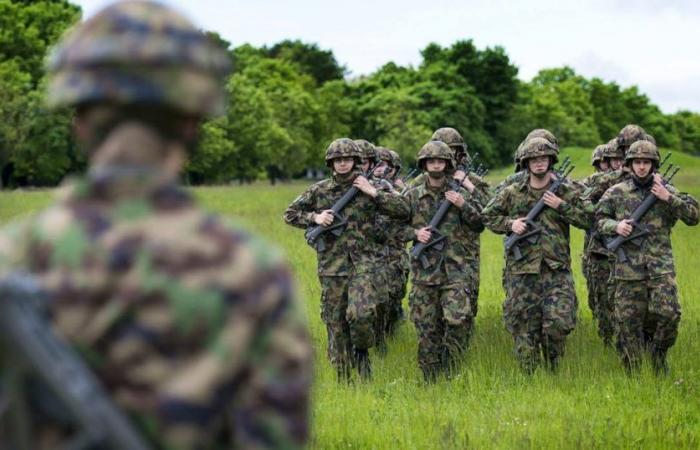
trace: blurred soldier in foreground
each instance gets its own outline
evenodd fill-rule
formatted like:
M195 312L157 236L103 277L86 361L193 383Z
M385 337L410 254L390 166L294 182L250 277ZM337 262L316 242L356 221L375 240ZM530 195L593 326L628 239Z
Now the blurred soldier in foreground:
M411 262L412 289L409 298L412 319L418 334L418 363L427 382L432 382L442 373L449 375L462 353L466 350L474 319L470 288L470 272L473 266L472 257L465 244L469 231L483 231L480 215L481 204L475 198L476 188L468 179L464 180L468 187L463 188L458 180L449 181L455 169L454 153L443 141L430 141L420 149L417 162L419 166L428 176L424 178L424 183L409 190L405 195L410 205L410 224L413 229L416 244L429 244L434 239L443 239L441 243L425 250L421 258L413 258ZM429 225L445 200L451 205L437 228Z
M317 251L319 281L321 286L321 318L326 325L328 336L328 356L338 375L339 381L350 381L352 367L356 367L361 378L368 380L371 376L369 349L375 342L376 298L381 289L377 284L380 279L373 271L375 266L374 220L379 209L389 215L401 217L407 213L407 208L402 198L392 191L379 190L372 186L363 173L361 165L363 156L362 150L352 139L340 138L332 142L327 149L325 159L327 166L333 170L332 177L313 184L290 204L284 214L286 224L307 229L307 240ZM333 210L351 189L355 194L340 211ZM309 240L310 232L322 226L323 232L314 242Z
M630 177L607 190L598 204L596 215L598 228L601 234L608 237L621 236L626 238L638 234L637 238L622 244L615 260L613 270L615 285L614 310L618 328L617 350L627 371L637 370L644 350L650 351L653 366L656 372L662 374L668 371L666 359L667 353L676 340L681 314L681 308L678 298L670 236L672 228L679 219L688 225L697 225L699 219L698 202L692 197L667 184L656 170L660 160L657 147L647 139L633 143L626 154L625 163L630 170ZM658 199L636 224L629 219L632 213L650 194Z
M577 208L576 199L580 194L578 185L565 179L554 193L550 188L559 180L552 170L557 160L558 149L545 138L532 138L522 146L521 163L528 171L528 178L505 188L491 200L482 213L485 225L495 233L520 235L531 234L516 251L506 251L506 271L507 297L503 307L505 326L513 336L516 357L524 370L530 374L543 360L554 371L563 355L566 336L573 330L576 322L577 303L570 266L569 224L585 229L585 219L582 211ZM532 224L526 221L526 216L541 198L546 206Z
M113 4L76 28L56 48L49 61L49 103L76 107L75 136L88 155L90 165L87 175L64 185L55 204L0 236L1 271L28 270L45 290L54 331L78 348L115 403L136 426L144 441L155 448L301 448L307 440L312 351L287 266L278 253L264 242L200 210L191 195L177 185L177 176L190 152L195 149L201 119L224 112L223 83L228 70L228 58L185 18L159 3L134 1ZM31 407L32 448L58 448L66 437L66 410L51 408L50 399L30 391L24 406Z

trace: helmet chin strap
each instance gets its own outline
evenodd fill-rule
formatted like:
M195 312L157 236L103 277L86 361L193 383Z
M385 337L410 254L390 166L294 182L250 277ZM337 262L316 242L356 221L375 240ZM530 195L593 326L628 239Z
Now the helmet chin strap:
M433 179L437 180L441 179L445 177L445 172L444 170L442 171L428 171L428 176Z

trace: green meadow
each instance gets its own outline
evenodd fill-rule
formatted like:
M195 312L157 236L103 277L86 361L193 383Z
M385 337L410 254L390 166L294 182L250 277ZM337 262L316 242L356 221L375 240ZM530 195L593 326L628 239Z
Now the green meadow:
M487 231L482 235L481 288L475 334L469 352L454 379L426 386L417 367L415 329L407 320L389 343L389 353L383 358L372 352L374 379L367 383L339 384L325 356L326 332L319 316L319 289L314 251L306 245L302 230L286 226L281 219L284 209L307 185L299 182L274 186L266 184L197 188L193 190L206 208L230 217L283 248L295 274L316 351L313 395L311 448L326 449L581 448L660 448L700 448L700 283L700 260L692 259L700 254L700 230L680 223L674 228L673 239L683 313L679 337L670 354L671 375L658 379L646 363L638 376L626 377L613 350L602 346L587 306L585 282L581 274L582 231L572 232L572 258L579 304L577 329L568 338L566 354L556 375L539 369L532 377L521 373L513 357L511 337L504 328L501 317L503 248L501 238ZM29 213L51 202L50 191L15 191L0 193L0 222ZM682 167L673 184L700 199L700 159L678 153L671 160ZM578 179L590 173L590 150L566 149L576 167L573 176ZM493 185L511 172L508 168L491 172L487 177Z

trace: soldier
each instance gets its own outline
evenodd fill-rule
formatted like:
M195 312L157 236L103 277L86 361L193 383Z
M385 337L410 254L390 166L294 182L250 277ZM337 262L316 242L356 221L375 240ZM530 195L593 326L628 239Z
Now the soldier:
M603 159L609 163L610 171L593 174L584 181L586 187L582 196L582 204L590 225L584 245L584 253L587 258L587 265L584 269L588 282L588 297L589 305L598 324L598 333L605 345L611 345L615 334L614 302L615 280L611 273L613 256L606 248L597 229L594 215L599 200L605 191L614 185L629 178L629 168L623 165L626 150L630 145L639 140L651 141L654 139L637 125L631 124L623 127L617 137L609 141L603 153Z
M474 266L465 244L468 232L483 229L479 213L480 205L473 195L476 190L475 186L467 179L465 183L467 187L455 191L447 180L455 169L454 152L442 141L430 141L422 147L418 154L418 165L427 175L424 183L409 190L405 195L410 205L410 224L413 229L415 242L428 243L437 231L427 226L445 198L453 204L442 221L439 230L440 235L445 236L442 250L432 248L425 251L427 267L418 260L411 260L412 288L409 298L412 319L418 333L418 363L426 381L433 382L440 373L449 374L461 354L465 351L473 322L473 313L470 290L470 272Z
M158 448L209 448L220 446L242 448L302 447L307 440L312 351L287 266L276 251L257 238L199 209L192 195L177 185L177 176L196 141L201 119L224 112L223 82L229 66L228 57L185 18L160 3L135 1L114 4L75 28L53 52L49 61L48 101L54 106L75 106L74 132L89 159L88 175L66 183L54 205L0 235L0 266L4 275L17 269L31 273L46 292L54 330L89 357L86 361L119 408L131 419L149 445ZM36 420L32 448L59 448L67 437L65 412L53 416L39 404L29 421Z
M371 300L376 306L376 313L374 322L375 336L375 347L378 353L383 356L387 353L386 334L386 324L388 319L389 299L389 294L387 274L385 263L385 248L389 233L388 227L381 226L388 223L389 219L377 211L372 219L375 224L370 235L365 236L373 254L372 261L372 266L369 270L376 278L375 283L376 289L374 293L375 297ZM386 161L381 161L378 149L368 141L361 138L354 141L361 150L362 155L360 167L365 174L372 169L369 180L373 187L379 190L386 190L386 176L388 168Z
M639 238L640 242L632 242L621 245L625 258L617 257L614 263L613 273L615 280L614 308L618 329L617 348L625 368L630 372L638 368L644 348L650 352L653 366L657 373L668 373L666 354L676 339L682 310L678 299L670 235L672 228L679 219L688 225L697 225L699 220L698 203L694 198L665 183L657 171L660 157L657 147L651 142L643 140L633 143L625 155L625 164L630 170L630 177L607 190L598 204L596 215L598 228L601 234L610 237L617 235L627 237L639 231L633 229L638 226L648 232ZM652 193L658 200L636 225L630 222L629 217L646 196Z
M407 207L403 199L396 193L375 189L361 173L362 150L352 139L340 138L332 142L327 149L325 159L327 166L333 170L333 176L311 186L292 202L283 215L287 224L302 228L318 225L329 226L342 219L346 221L342 233L337 237L330 233L323 235L324 246L317 246L318 274L321 286L321 317L326 326L328 334L328 356L338 375L339 381L351 379L350 368L356 367L361 377L366 380L372 375L368 349L374 344L377 292L381 289L377 285L380 280L375 276L375 249L370 237L375 233L374 220L377 210L385 211L391 216L401 217L407 215ZM331 207L353 186L361 191L341 213L342 217L334 216Z
M469 255L468 260L472 267L469 273L469 287L471 295L470 299L474 317L476 317L478 312L478 301L480 282L480 235L484 228L467 229L464 244ZM453 128L445 127L435 131L431 139L441 141L447 144L454 153L456 161L459 167L460 161L466 166L470 160L467 150L467 146L459 132ZM490 198L490 188L487 182L471 171L467 174L458 168L455 171L453 177L458 180L464 180L463 187L469 189L466 180L476 188L471 196L480 204L480 209L484 207Z
M556 194L547 190L556 176L550 171L557 160L557 148L544 138L532 138L522 147L521 160L529 175L527 180L506 187L490 201L482 213L484 222L489 229L498 234L511 233L522 234L528 231L534 231L525 220L526 215L539 199L543 197L546 207L536 220L535 224L541 231L535 235L539 242L521 246L521 259L509 251L506 256L507 298L503 306L505 325L514 338L516 356L525 372L530 373L540 364L542 355L550 368L554 370L563 354L566 336L573 330L576 322L577 302L570 268L569 225L585 228L585 217L576 204L576 199L579 194L579 187L568 180L564 180Z
M593 223L590 228L587 230L584 239L582 258L582 271L587 284L588 298L588 304L594 318L597 319L596 302L596 284L599 280L595 278L598 274L594 269L592 272L591 261L592 257L588 249L590 240L593 230ZM609 162L604 156L607 151L609 144L601 144L594 149L591 159L591 164L596 172L579 181L586 188L599 174L608 172L610 167Z
M497 194L506 187L515 183L520 183L529 178L527 168L522 166L521 161L522 148L531 138L544 138L554 146L559 149L557 138L549 131L545 129L533 129L519 145L514 155L515 173L509 176L494 188L494 193Z
M384 216L380 216L382 219L378 227L386 230L387 237L381 266L384 270L388 291L388 300L384 324L386 335L393 335L404 315L402 305L402 301L406 294L406 284L408 280L409 265L405 241L412 239L411 235L407 240L404 236L407 232L406 227L400 221L388 219ZM383 188L398 191L402 189L396 182L396 176L401 167L401 161L399 155L395 151L379 146L378 151L380 162L375 173L382 173L385 181ZM386 168L390 169L388 173L384 173Z

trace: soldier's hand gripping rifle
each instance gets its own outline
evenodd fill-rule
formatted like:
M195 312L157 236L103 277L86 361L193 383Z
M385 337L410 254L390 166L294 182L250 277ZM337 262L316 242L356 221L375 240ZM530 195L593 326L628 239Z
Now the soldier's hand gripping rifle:
M653 193L649 193L632 213L628 219L633 228L632 233L626 237L619 235L606 241L606 248L611 251L616 253L618 262L625 262L627 259L626 255L622 248L622 244L629 241L638 247L642 245L642 238L650 233L647 227L639 222L659 199ZM679 166L674 169L674 165L670 164L662 176L664 186L668 185L679 170Z
M341 235L347 224L347 220L340 214L343 210L356 196L361 191L356 186L351 186L340 199L335 202L330 209L331 209L334 218L332 223L328 226L315 224L306 229L305 237L308 244L319 252L323 252L326 248L324 234L330 233L337 237ZM375 164L370 164L369 170L361 175L368 179L373 172Z
M76 436L66 448L81 449L145 450L149 448L129 421L111 401L92 372L70 346L53 332L43 313L44 295L32 277L22 274L12 274L0 282L0 337L5 357L10 357L12 362L5 375L9 377L13 406L4 414L10 414L14 424L8 428L10 444L19 449L30 448L31 433L27 397L23 395L25 378L29 375L40 380L60 401L64 410L60 413L70 418L77 430Z
M520 247L521 241L526 240L532 245L537 242L537 236L542 230L535 222L538 217L544 209L546 205L543 197L538 200L525 217L525 221L530 230L520 234L513 232L509 234L505 241L505 246L506 252L512 252L515 260L520 260L523 256ZM557 191L565 179L573 170L575 166L571 166L569 156L562 163L559 168L555 169L556 178L547 191L553 193Z
M412 259L419 260L424 270L430 267L430 263L424 252L431 248L441 251L444 249L444 241L447 237L439 232L439 228L443 220L450 208L453 204L445 198L441 203L437 211L431 219L428 226L431 230L431 240L427 243L417 242L413 247L410 254ZM475 154L472 158L468 166L458 166L457 169L465 172L464 178L458 180L453 178L449 181L448 190L458 192L464 180L468 175L470 170L479 155Z

